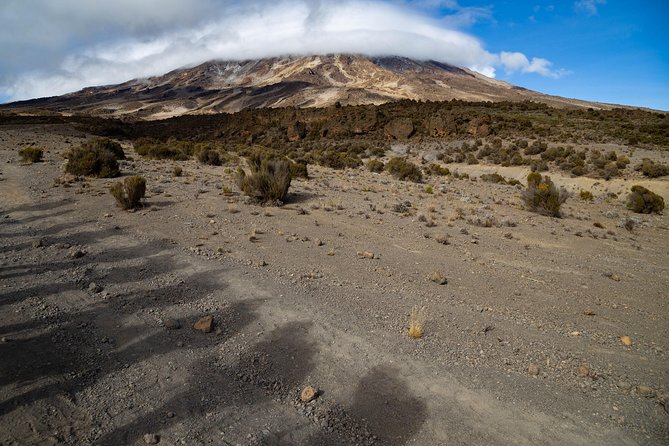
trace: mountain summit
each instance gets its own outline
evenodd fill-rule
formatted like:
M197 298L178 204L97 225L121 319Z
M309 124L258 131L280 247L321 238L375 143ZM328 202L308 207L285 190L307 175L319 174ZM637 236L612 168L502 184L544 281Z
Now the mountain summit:
M434 61L419 61L403 57L376 57L340 55L271 58L243 61L212 61L190 68L178 69L161 76L133 80L117 85L86 88L80 91L62 96L20 102L9 105L13 109L40 109L61 113L79 113L110 116L132 115L146 119L157 119L186 114L233 112L248 108L279 107L325 107L338 103L344 105L378 104L405 99L425 101L441 101L455 99L470 101L536 101L559 107L572 106L602 106L597 104L546 95L521 88L469 70Z

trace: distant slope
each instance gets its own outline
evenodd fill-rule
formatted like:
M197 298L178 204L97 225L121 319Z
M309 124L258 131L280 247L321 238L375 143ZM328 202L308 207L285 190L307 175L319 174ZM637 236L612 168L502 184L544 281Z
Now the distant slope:
M40 112L117 116L129 115L151 120L186 114L202 114L238 111L249 108L276 107L322 107L340 103L344 105L378 104L404 99L427 101L441 101L455 99L471 101L535 101L558 107L582 106L598 108L611 108L606 105L546 95L528 90L464 69L433 61L418 61L402 57L371 57L355 55L329 55L325 56L290 57L243 61L212 61L191 68L179 69L157 77L134 80L118 85L86 88L77 92L61 96L13 103L1 108L25 113Z

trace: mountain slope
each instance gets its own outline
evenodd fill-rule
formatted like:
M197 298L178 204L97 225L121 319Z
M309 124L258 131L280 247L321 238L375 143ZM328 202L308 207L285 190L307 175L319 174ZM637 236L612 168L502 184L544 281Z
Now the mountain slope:
M119 85L86 88L78 92L56 97L32 100L11 104L8 108L25 111L39 109L60 113L82 113L96 115L133 115L147 119L155 119L184 114L201 113L233 112L248 108L293 106L298 107L321 107L333 105L338 102L344 105L377 104L404 99L428 101L441 101L455 99L471 101L536 101L555 106L603 106L598 104L545 95L517 87L505 82L489 78L472 71L433 61L418 61L401 57L373 57L348 55L329 55L325 56L291 57L244 61L212 61L190 68L176 70L161 76L130 81Z

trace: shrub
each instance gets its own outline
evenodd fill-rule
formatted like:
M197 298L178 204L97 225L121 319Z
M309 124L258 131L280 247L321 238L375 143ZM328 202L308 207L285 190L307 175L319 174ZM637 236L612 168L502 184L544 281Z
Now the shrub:
M290 161L289 164L290 173L292 178L302 178L307 179L309 178L308 174L308 170L307 163L302 161L294 162Z
M579 194L580 198L585 201L592 201L594 197L593 196L592 192L584 190L581 190Z
M367 169L371 172L379 173L383 171L384 169L384 164L381 160L373 159L367 162Z
M493 183L497 183L506 184L507 182L505 178L497 173L492 173L490 174L482 174L480 178L481 178L482 181Z
M645 177L655 178L663 176L669 175L669 166L659 163L657 163L645 157L640 164L636 168L636 170L642 172Z
M96 138L94 139L83 143L81 147L88 148L95 150L106 150L110 152L114 155L117 160L124 160L126 159L124 151L122 147L119 143L108 138Z
M426 186L425 191L425 193L429 194L433 194L433 187L431 186Z
M528 175L528 184L526 189L523 193L522 197L527 207L530 211L545 215L556 217L560 217L560 207L565 202L568 197L568 193L564 188L558 189L547 175L542 178L540 174L533 172Z
M196 157L199 162L207 165L218 166L222 165L222 160L219 152L213 149L209 148L205 148L197 152Z
M146 138L141 138L134 141L133 146L136 152L143 157L152 159L188 160L194 151L194 147L192 143L185 141L175 141L171 140L167 142L158 141Z
M183 174L183 169L179 166L175 166L173 169L173 176L177 177L181 177Z
M115 177L119 175L119 170L118 159L115 153L104 147L92 145L82 145L81 147L72 149L64 155L68 160L65 168L66 172L75 175L94 176L102 178Z
M636 185L631 187L631 193L628 195L627 208L634 212L647 214L654 213L660 213L665 207L664 199L659 195L640 185Z
M245 194L259 203L275 203L283 201L287 195L291 180L291 174L288 160L255 159L247 161L251 172L248 175L241 167L238 172L238 185Z
M414 306L411 311L410 315L409 324L408 335L413 338L420 338L424 335L425 321L425 307L420 307Z
M117 182L110 187L110 192L115 199L118 205L124 209L134 209L139 207L141 199L144 198L146 189L146 179L140 176L132 176L125 178L123 182Z
M430 163L425 170L426 174L431 175L441 176L445 176L450 174L450 170L435 163Z
M420 168L414 164L409 162L404 159L396 157L387 162L385 168L390 174L401 180L410 180L418 183L422 181L422 172Z
M43 155L43 150L35 147L28 147L21 149L18 153L24 163L25 162L34 163L42 161Z

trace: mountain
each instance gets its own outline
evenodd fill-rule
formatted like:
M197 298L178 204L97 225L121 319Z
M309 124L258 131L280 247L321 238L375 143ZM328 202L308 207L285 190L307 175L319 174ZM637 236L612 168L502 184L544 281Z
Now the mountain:
M374 57L338 54L322 56L287 57L242 61L212 61L190 68L178 69L161 76L133 80L117 85L86 88L80 91L62 96L18 102L4 107L18 112L45 111L63 114L84 114L102 116L118 116L129 115L146 119L157 119L186 114L202 114L239 111L248 108L275 107L323 107L339 103L343 105L378 104L404 99L427 101L441 101L455 99L470 101L535 101L558 107L584 107L608 108L606 105L546 95L518 87L469 70L434 61L418 61L403 57Z

